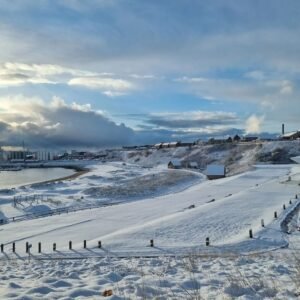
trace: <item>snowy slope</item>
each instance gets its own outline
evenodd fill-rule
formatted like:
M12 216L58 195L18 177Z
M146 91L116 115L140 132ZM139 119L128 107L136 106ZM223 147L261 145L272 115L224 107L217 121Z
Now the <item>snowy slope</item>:
M298 190L297 184L287 180L288 176L292 176L300 171L298 166L280 165L274 166L259 166L254 170L238 175L214 181L206 181L195 185L179 193L128 203L72 213L19 222L12 222L1 227L0 240L7 245L16 240L20 253L24 253L26 241L32 243L36 252L37 243L42 242L44 251L51 251L52 243L57 243L58 250L67 250L69 240L73 241L74 249L81 249L83 240L87 240L90 247L96 247L99 240L112 252L132 251L143 254L150 239L154 239L157 246L180 251L180 247L185 248L203 246L206 237L210 237L212 245L222 246L234 243L235 250L244 251L255 251L255 249L270 249L286 245L286 241L281 234L279 221L274 223L273 217L274 210L281 214L283 204L288 205L289 200L293 198ZM249 247L248 231L251 227L257 237L262 236L263 241L259 239L252 240ZM271 231L266 230L261 231L260 224L261 219L265 220L267 227L273 227ZM189 209L192 204L196 207Z
M123 153L124 162L90 163L91 172L72 181L62 181L19 188L0 193L0 217L4 218L19 215L25 211L69 206L83 208L92 203L114 203L109 199L101 198L101 194L86 195L89 188L116 187L124 202L119 204L6 224L0 227L0 242L4 244L4 253L0 253L0 299L101 299L104 291L111 291L113 295L105 299L267 299L299 299L299 260L300 236L297 228L300 224L300 212L295 214L291 223L293 227L292 234L282 232L281 223L300 202L294 197L299 191L300 165L267 165L267 159L285 159L290 156L296 156L300 143L271 143L263 145L249 145L239 154L240 147L224 148L217 146L172 149L161 152L154 150L146 155L140 154L137 162L135 153L130 157ZM234 176L214 181L206 181L200 173L186 170L166 170L166 164L171 157L194 161L228 163ZM43 194L45 199L39 202L14 208L11 204L13 196ZM25 253L25 242L32 243L31 256ZM265 160L263 165L252 166L258 157ZM38 253L38 242L42 242L42 254ZM249 239L249 229L253 229L254 239ZM12 242L16 242L16 253L12 253ZM205 246L206 237L210 238L210 247ZM149 247L149 239L154 239L154 247ZM131 197L138 191L144 191L136 198ZM69 240L73 242L73 250L68 249ZM122 189L122 183L128 185L131 189ZM83 240L87 240L87 249L83 249ZM51 250L55 241L58 251ZM162 183L161 190L152 189ZM102 248L97 248L98 241L102 241ZM278 214L278 219L274 219L275 210ZM265 228L260 227L264 218Z

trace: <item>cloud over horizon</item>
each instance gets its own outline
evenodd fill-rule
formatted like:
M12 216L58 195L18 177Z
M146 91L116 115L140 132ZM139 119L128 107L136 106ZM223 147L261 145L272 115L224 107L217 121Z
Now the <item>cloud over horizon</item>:
M123 124L118 125L112 121L101 112L93 111L89 105L81 105L74 103L70 105L66 104L63 100L56 97L47 105L44 101L38 98L29 99L20 95L16 97L11 97L1 98L0 125L0 141L1 145L7 145L20 146L24 140L29 147L49 147L53 148L76 147L90 147L119 146L129 144L134 137L134 131Z
M164 113L150 114L146 122L153 125L160 127L170 128L185 129L197 129L206 127L219 126L226 126L235 124L238 122L238 118L235 113L217 111L213 112L205 111L189 111L191 112L171 113Z

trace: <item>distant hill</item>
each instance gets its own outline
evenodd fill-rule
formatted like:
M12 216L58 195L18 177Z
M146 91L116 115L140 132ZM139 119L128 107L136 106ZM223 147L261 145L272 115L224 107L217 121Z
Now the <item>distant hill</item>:
M156 166L161 164L165 165L172 159L179 159L184 162L197 162L200 168L203 169L209 164L213 163L224 164L228 170L229 175L240 173L247 170L255 164L285 164L296 163L290 159L292 157L300 155L300 141L278 141L239 143L201 144L190 147L182 147L174 148L125 151L123 153L123 160L132 163L139 164L146 167Z

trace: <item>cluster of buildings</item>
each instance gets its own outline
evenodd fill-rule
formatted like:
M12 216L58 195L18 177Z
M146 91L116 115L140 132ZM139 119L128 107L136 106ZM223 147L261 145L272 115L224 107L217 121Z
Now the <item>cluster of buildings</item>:
M21 147L0 147L0 161L5 162L35 162L39 161L62 160L82 160L101 159L106 158L108 154L106 151L101 151L96 153L85 151L79 151L73 150L69 153L70 152L57 153L50 151L30 151Z
M55 155L51 152L47 151L30 151L27 149L22 148L24 147L0 147L0 161L20 162L29 161L44 161L53 160Z

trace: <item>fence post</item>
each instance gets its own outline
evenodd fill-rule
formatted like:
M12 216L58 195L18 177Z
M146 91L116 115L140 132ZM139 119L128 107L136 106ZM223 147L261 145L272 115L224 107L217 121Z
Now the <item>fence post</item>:
M276 220L278 216L277 215L277 211L275 211L274 213L274 217Z
M69 241L69 250L72 250L72 241Z
M41 253L41 242L39 242L38 245L38 253Z
M291 201L290 199L289 204L292 204L292 200Z
M15 242L13 242L12 245L12 252L15 253Z
M4 250L4 244L1 244L1 251L3 254Z
M87 240L84 240L83 245L84 248L86 248L86 244L87 246L86 241Z
M209 246L210 245L210 241L208 236L206 239L206 246Z
M287 209L286 208L285 204L283 204L283 210Z
M249 231L249 237L252 238L253 238L253 233L251 228Z
M264 220L265 219L261 219L261 226L264 227L265 227Z
M98 241L98 248L101 248L102 246L102 245L101 241Z
M298 195L296 193L295 198L296 199L298 199Z
M150 241L150 247L154 247L154 240L152 238Z
M56 251L56 243L53 243L53 251Z
M28 251L30 257L30 249L32 248L32 244L28 244Z
M26 253L30 252L29 251L29 242L26 242Z

